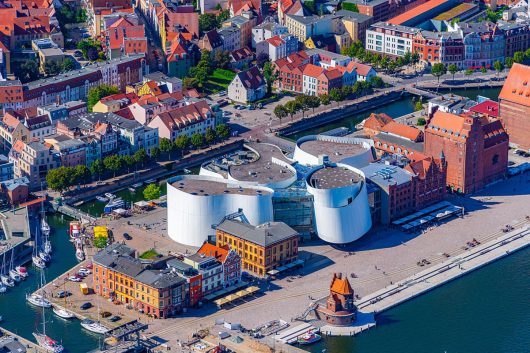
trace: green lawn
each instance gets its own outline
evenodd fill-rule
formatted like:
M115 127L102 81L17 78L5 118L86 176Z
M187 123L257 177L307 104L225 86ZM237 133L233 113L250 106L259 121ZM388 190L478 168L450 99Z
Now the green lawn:
M233 79L237 75L233 72L228 70L220 69L216 69L209 77L206 84L203 88L204 92L209 94L216 93L222 91L227 90L228 86Z
M159 254L156 250L152 249L146 251L139 256L140 259L151 259L157 257Z

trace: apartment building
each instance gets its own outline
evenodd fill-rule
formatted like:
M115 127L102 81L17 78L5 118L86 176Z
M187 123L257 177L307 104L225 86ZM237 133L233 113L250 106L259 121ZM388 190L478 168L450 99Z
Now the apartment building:
M223 264L215 257L211 256L207 256L201 253L196 253L191 255L185 256L183 262L191 266L201 274L201 278L202 284L201 283L202 295L203 297L224 288L224 279Z
M392 56L403 56L408 52L412 53L414 36L419 32L419 29L382 22L378 22L370 26L370 27L366 32L366 49L375 52Z
M9 160L13 163L14 169L14 174L15 178L27 177L29 181L29 186L31 190L40 190L45 186L46 180L46 176L50 170L60 167L60 159L58 154L50 148L39 142L25 142L21 140L17 140L14 144L9 153Z

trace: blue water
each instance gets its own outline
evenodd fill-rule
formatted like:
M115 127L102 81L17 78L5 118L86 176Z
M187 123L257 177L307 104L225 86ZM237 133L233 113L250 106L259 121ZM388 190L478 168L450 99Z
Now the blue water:
M347 337L328 338L308 348L312 352L319 353L326 349L328 353L517 353L530 352L530 249L526 249L488 266L384 313L377 317L377 327L353 338Z

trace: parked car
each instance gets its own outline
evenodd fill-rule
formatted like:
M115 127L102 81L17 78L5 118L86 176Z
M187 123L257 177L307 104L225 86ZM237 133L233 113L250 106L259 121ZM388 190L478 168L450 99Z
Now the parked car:
M86 268L90 270L93 268L93 265L90 261L88 264L87 262Z
M251 105L249 105L246 107L250 110L255 110L255 106Z
M127 240L132 240L132 237L127 233L123 233L123 237Z
M82 278L81 279L85 278L88 274L87 274L83 272L79 272L74 275L78 278Z
M91 308L92 306L93 305L89 302L86 302L84 303L80 306L81 311L82 310L86 310Z
M224 117L232 115L232 112L228 111L223 111L223 116L226 116Z
M73 276L68 277L68 280L74 282L81 282L82 280L83 279L77 276L73 275Z
M85 273L83 274L88 275L92 273L92 271L90 269L81 267L78 272L81 273Z
M116 322L122 319L121 318L121 317L116 315L111 317L108 320L111 322Z
M106 318L112 316L112 314L111 313L107 311L104 311L100 313L100 315L102 318Z
M71 295L71 292L63 290L62 290L58 292L57 293L57 297L59 298L63 298L67 297Z
M220 96L225 96L227 93L227 91L221 91L217 94Z

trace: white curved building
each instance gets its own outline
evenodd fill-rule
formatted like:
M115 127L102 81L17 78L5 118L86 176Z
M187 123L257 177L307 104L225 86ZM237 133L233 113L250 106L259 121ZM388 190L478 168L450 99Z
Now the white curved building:
M360 170L345 164L340 163L322 165L312 170L306 177L307 191L314 196L314 212L317 235L323 240L330 243L341 244L349 243L358 239L368 232L372 224L369 206L366 182L364 173Z
M250 183L244 183L226 180L217 177L207 176L186 175L172 178L167 181L167 210L168 234L170 238L177 242L191 246L201 246L208 236L216 234L211 225L217 225L226 216L241 210L249 222L255 226L273 220L272 196L274 191L269 188L260 186Z
M322 160L319 156L326 155L329 162L346 164L356 168L362 168L375 160L376 158L373 141L369 139L331 136L321 135L308 135L297 140L294 155L294 160L300 164L314 166L323 164Z

